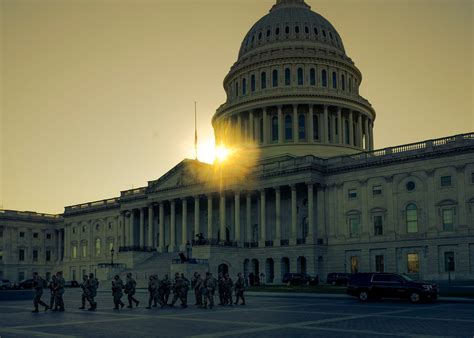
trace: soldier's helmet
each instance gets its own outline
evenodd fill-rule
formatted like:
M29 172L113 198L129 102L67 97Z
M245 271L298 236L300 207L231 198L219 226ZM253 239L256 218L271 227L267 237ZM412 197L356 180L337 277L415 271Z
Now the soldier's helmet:
M121 277L119 275L115 275L114 278L116 280L117 280Z
M151 275L149 276L149 280L151 280L155 277L152 275Z
M176 277L179 277L180 275L177 271L175 274Z
M228 273L226 273L225 276L225 278L229 278L230 277Z

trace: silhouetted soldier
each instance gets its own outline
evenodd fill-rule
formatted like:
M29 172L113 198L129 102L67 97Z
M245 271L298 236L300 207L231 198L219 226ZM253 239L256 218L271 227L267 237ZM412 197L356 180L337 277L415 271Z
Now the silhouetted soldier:
M40 305L44 306L44 310L46 311L49 309L48 305L41 300L41 299L43 292L43 288L46 287L46 282L35 272L33 275L33 286L35 291L34 300L33 298L34 307L35 309L31 312L36 313L38 313L38 305Z
M133 297L136 291L136 281L132 278L132 274L131 273L127 273L127 280L125 286L124 285L125 292L127 295L129 304L128 308L132 308L132 301L135 302L136 306L140 305L139 304L139 301Z
M245 281L243 276L241 272L238 273L238 278L235 284L235 291L236 299L234 304L237 305L238 305L239 300L241 297L242 301L241 305L245 305L244 290L245 292Z
M114 304L115 305L114 310L119 310L119 306L120 304L120 309L124 307L125 305L121 300L121 299L123 295L122 289L124 288L122 280L121 280L119 275L115 275L114 280L112 282L112 292Z

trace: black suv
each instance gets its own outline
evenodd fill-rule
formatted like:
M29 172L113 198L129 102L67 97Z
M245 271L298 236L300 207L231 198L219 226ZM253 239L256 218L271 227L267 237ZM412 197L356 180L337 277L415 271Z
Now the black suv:
M390 273L357 273L352 275L347 286L347 294L356 297L363 302L370 299L391 298L409 299L413 303L417 303L423 300L430 301L437 299L439 290L437 285L429 283L414 281L405 275L401 275Z
M329 284L338 285L342 285L346 286L351 276L351 274L347 273L329 273L327 276L326 283Z
M318 276L314 277L309 276L308 274L296 273L285 273L282 279L282 282L286 284L297 285L303 285L307 284L312 285L318 285L319 283L319 278Z

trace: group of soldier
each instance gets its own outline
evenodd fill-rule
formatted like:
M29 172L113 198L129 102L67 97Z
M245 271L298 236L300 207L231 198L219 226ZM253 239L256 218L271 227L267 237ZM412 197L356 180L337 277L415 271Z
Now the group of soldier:
M38 313L38 305L42 305L45 311L49 310L56 311L61 311L61 312L65 310L64 306L63 295L65 291L65 281L62 275L62 270L53 275L52 280L48 283L43 279L35 272L33 275L33 279L34 297L33 301L34 307L33 313ZM47 287L50 289L51 296L50 299L50 304L48 305L41 300L43 293L43 289Z
M157 275L150 275L148 283L149 296L147 310L160 305L162 309L166 306L173 307L179 299L183 308L187 307L188 290L193 289L195 297L195 305L204 309L214 308L214 295L217 289L219 297L219 305L238 305L241 299L241 305L245 305L244 291L245 287L245 281L243 275L239 272L235 284L228 274L219 273L217 281L209 271L202 277L199 273L195 272L191 282L181 273L176 273L173 281L166 275L160 280ZM45 311L51 309L55 311L64 311L64 305L63 298L65 283L62 272L58 272L52 279L49 285L36 273L34 274L35 296L33 302L36 309L32 312L38 313L38 305L44 306ZM125 284L117 274L112 281L112 291L114 306L114 310L121 310L125 305L122 301L123 294L127 294L128 302L128 308L133 308L133 303L137 307L140 302L134 297L137 284L131 273L127 273ZM97 307L96 298L99 282L92 273L83 277L82 287L82 306L78 309L85 309L86 301L90 304L89 311L95 311ZM43 290L47 285L51 291L51 298L49 306L41 300ZM171 292L173 294L170 304L169 299ZM233 302L233 293L235 293L235 302Z

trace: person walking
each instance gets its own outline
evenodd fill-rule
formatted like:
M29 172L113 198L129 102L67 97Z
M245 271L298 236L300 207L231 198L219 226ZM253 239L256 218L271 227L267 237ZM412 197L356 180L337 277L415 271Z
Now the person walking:
M52 277L51 281L49 282L48 287L50 290L50 301L49 308L52 309L55 305L55 300L56 296L55 291L56 284L57 282L56 275L53 274Z
M43 288L46 287L46 282L39 276L37 272L36 271L33 275L33 285L35 293L34 296L33 302L34 306L34 311L33 309L32 313L38 313L38 305L40 305L44 306L44 311L47 311L49 308L49 306L41 300L41 299L43 292Z
M54 290L55 292L55 304L56 302L55 309L52 310L55 311L59 311L64 312L65 310L63 297L65 290L65 281L63 277L63 272L59 270L56 274L56 285Z
M82 283L80 285L81 290L82 288L81 303L81 307L77 308L83 310L84 310L86 301L88 298L89 296L88 281L89 283L88 276L84 274Z
M138 308L139 302L139 301L133 297L135 295L136 291L136 282L133 278L131 273L127 273L127 278L125 286L124 285L125 292L127 295L129 304L128 308L132 308L132 301L135 302L135 303Z
M195 296L195 305L198 306L202 306L202 292L201 294L202 284L203 280L198 272L195 272L191 282L191 287L193 288Z
M125 305L121 300L123 293L122 291L124 287L123 282L120 278L120 276L116 275L113 280L112 283L112 292L114 304L115 305L114 310L119 310L119 305L121 310Z
M97 302L96 304L95 298L97 295L97 290L99 286L99 281L95 278L93 273L90 273L89 276L87 285L88 293L88 297L87 299L90 304L90 308L87 310L91 311L95 311L97 307Z
M237 280L235 284L235 293L236 299L234 304L237 306L240 298L242 301L241 305L245 305L244 290L245 292L245 280L241 272L240 273L239 271Z

